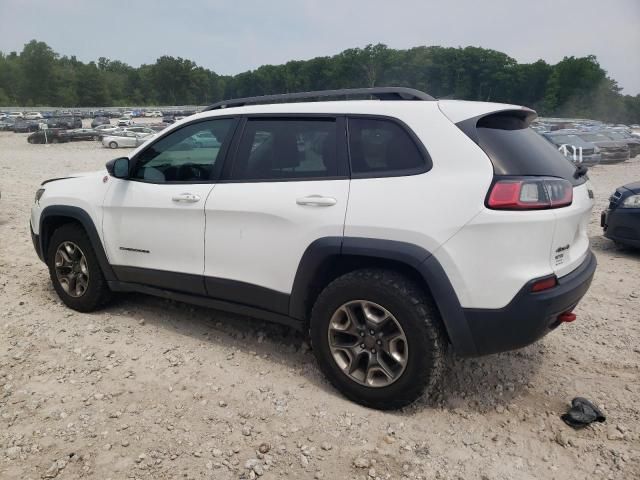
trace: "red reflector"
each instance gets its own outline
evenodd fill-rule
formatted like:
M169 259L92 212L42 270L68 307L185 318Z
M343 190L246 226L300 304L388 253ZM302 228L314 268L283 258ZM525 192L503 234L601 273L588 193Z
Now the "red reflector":
M557 278L554 276L547 278L543 279L536 282L531 286L531 292L538 292L546 290L555 287L557 284Z
M567 312L563 313L558 316L558 320L561 322L572 322L577 319L576 314L575 314L571 312Z

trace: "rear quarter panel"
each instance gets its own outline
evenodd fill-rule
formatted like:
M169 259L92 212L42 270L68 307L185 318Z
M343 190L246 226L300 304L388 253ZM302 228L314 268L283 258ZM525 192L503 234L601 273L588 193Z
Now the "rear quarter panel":
M420 175L380 178L352 179L345 225L345 236L368 237L412 243L433 253L484 208L484 199L493 177L492 165L484 152L439 111L437 102L422 102L421 108L399 109L394 115L408 125L422 142L434 162L431 170Z

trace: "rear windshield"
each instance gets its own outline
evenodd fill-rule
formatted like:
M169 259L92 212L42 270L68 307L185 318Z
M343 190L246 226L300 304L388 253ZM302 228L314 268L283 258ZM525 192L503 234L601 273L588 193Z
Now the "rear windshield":
M529 119L520 112L501 112L483 117L478 120L472 119L475 124L475 128L466 121L457 125L483 149L492 162L495 175L508 176L548 176L564 178L576 185L584 182L584 178L577 179L573 177L576 170L576 166L554 146L533 130L528 127Z

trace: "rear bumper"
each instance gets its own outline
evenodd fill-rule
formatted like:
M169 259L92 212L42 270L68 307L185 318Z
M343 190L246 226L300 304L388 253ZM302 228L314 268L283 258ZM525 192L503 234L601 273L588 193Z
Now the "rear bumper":
M590 250L585 260L577 269L565 276L558 279L558 285L548 290L532 293L531 286L535 280L528 283L523 287L508 305L500 309L464 309L464 314L476 355L483 355L517 349L533 343L554 329L561 323L558 319L559 315L573 309L586 293L591 283L597 264L595 256Z
M614 241L627 245L640 248L640 209L616 208L617 209L603 211L601 215L601 225L604 230L604 236Z

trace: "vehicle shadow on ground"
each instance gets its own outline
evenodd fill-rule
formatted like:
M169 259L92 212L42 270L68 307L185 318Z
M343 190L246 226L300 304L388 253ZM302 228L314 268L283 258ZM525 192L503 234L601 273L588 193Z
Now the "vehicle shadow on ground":
M528 387L535 379L539 370L544 363L543 357L545 348L544 339L537 343L519 350L475 358L461 358L450 352L446 370L441 383L441 390L432 403L436 402L443 408L470 410L482 413L514 403L518 403L518 399L527 394Z
M324 378L316 365L315 359L310 349L306 335L290 327L245 316L136 293L119 293L114 297L114 301L105 311L112 314L132 317L138 322L143 319L145 324L172 331L179 336L188 336L209 344L214 348L238 350L248 355L259 355L263 362L268 362L301 371L301 376L328 393L338 394Z
M107 309L109 313L134 317L138 322L143 319L146 324L170 330L179 335L188 336L210 344L212 348L237 349L247 354L258 355L265 361L295 369L314 386L333 396L342 398L338 392L327 382L317 366L305 335L291 328L253 318L139 294L118 294L112 306ZM460 408L478 411L485 411L514 402L526 389L542 363L543 348L539 344L518 351L467 360L448 353L447 365L441 386L433 397L419 401L403 413L410 414L418 410L433 408Z

